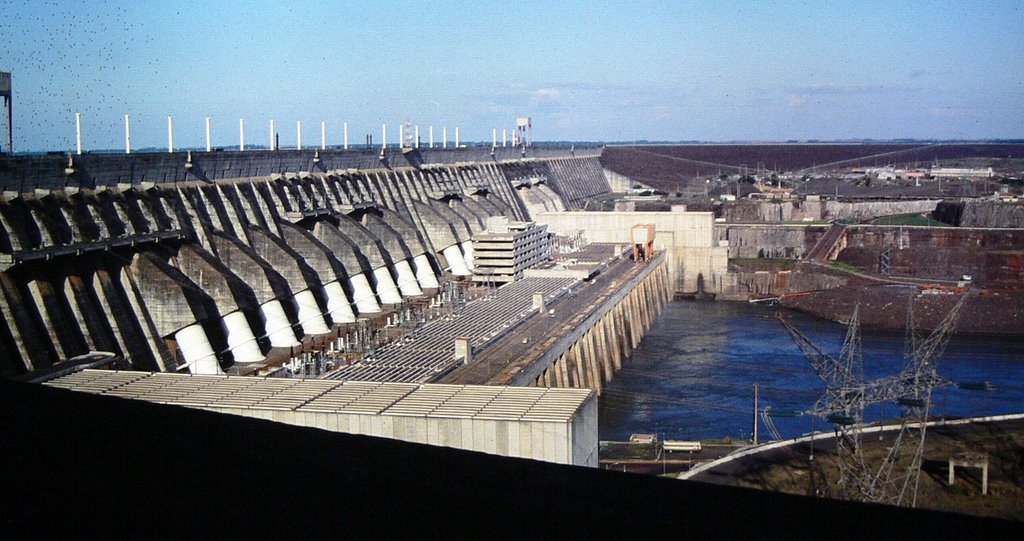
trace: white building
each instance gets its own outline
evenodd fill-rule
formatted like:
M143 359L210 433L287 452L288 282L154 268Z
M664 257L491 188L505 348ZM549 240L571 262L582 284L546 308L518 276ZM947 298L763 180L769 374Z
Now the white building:
M991 166L985 169L945 167L933 167L930 172L931 176L935 178L991 178L995 175Z
M479 282L510 282L522 278L524 270L551 259L550 240L546 225L538 225L533 222L523 222L511 221L502 215L487 218L486 231L477 234L473 237L474 271L473 280Z

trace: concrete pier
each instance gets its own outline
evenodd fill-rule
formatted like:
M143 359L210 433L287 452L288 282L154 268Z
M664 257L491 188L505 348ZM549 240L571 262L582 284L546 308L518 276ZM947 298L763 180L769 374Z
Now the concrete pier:
M662 309L672 296L667 265L663 259L644 272L621 285L619 291L603 299L596 309L592 311L577 331L564 337L542 356L516 380L528 379L537 370L543 370L533 381L534 385L548 387L571 387L596 389L599 394L635 349ZM554 359L546 368L542 368L550 359Z
M458 369L439 381L454 384L481 384L589 388L601 392L639 343L643 336L672 295L665 253L659 253L650 262L635 262L618 254L602 272L587 282L573 282L562 295L551 299L544 297L545 312L530 318L508 334L492 341L474 355L474 363ZM537 303L524 292L523 302L533 312Z

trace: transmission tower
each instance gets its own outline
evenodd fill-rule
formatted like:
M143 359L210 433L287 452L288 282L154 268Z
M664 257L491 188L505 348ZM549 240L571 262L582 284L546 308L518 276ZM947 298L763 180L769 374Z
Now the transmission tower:
M912 308L913 295L908 301L907 335L900 373L868 380L864 376L860 335L859 306L855 306L839 358L835 358L816 345L780 315L780 321L792 337L826 387L824 393L808 413L823 418L835 427L836 451L840 490L845 499L910 506L916 505L927 420L933 388L951 383L936 373L935 361L942 353L954 328L958 313L967 297L965 293L940 323L927 337L922 338L916 328ZM863 420L866 406L893 402L900 408L899 425L887 446L872 450L866 449L862 442L867 426Z

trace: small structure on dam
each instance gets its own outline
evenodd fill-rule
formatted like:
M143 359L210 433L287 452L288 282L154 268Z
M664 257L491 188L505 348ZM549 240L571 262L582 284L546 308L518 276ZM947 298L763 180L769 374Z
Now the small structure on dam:
M0 152L13 153L13 131L12 108L13 96L10 72L0 72L0 95L3 99L4 113L4 118L6 130L6 147L0 148Z

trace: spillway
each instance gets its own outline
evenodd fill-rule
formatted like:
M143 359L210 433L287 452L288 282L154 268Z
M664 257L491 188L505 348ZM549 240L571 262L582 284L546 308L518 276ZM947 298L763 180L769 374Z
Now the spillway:
M8 377L58 366L90 351L112 351L132 369L218 374L267 359L275 349L294 348L310 337L325 336L392 307L436 292L445 280L472 275L474 257L471 240L491 215L529 221L535 212L578 208L586 198L610 191L597 157L601 148L519 147L462 149L272 151L0 156L0 370Z

